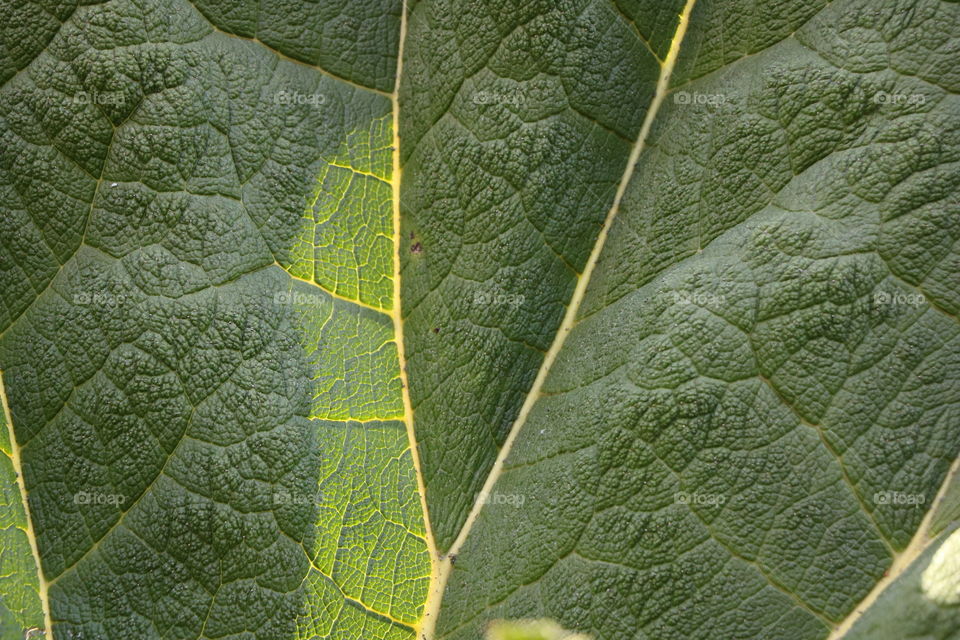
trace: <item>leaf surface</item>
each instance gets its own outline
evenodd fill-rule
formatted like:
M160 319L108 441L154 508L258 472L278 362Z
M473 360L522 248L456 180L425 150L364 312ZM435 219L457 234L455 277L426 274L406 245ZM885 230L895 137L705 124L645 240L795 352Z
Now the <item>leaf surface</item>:
M400 26L399 2L277 4L156 1L77 7L54 33L38 27L9 60L17 67L0 91L3 108L3 315L0 353L48 597L57 638L410 638L421 612L430 572L423 518L406 430L393 316L393 101L384 91L394 84ZM6 607L34 625L37 604L11 591Z
M0 524L0 613L0 636L24 638L30 630L45 629L44 613L41 601L38 569L30 540L32 534L24 508L19 480L20 476L14 452L11 445L5 400L3 400L3 409L0 413L0 487L0 514L4 520ZM4 392L0 385L0 398Z
M53 638L473 640L495 632L570 634L603 640L741 637L808 640L836 636L877 596L850 633L955 634L953 609L936 610L929 624L894 626L895 611L928 611L916 585L956 514L956 461L960 448L960 263L959 4L934 0L686 0L318 0L314 2L111 0L102 4L0 7L0 366L6 407L0 445L0 629L12 637L50 625Z
M895 638L899 639L923 638L931 640L948 640L960 633L960 612L955 603L950 604L938 602L930 597L925 586L928 574L939 566L948 566L947 571L956 575L957 557L955 540L953 549L948 547L948 534L944 534L924 551L913 563L876 601L857 621L845 637L849 640L858 640Z
M912 537L957 454L958 340L956 282L956 135L959 122L955 76L944 71L955 56L944 45L957 37L958 6L944 3L770 3L757 12L751 4L696 1L666 95L637 161L571 328L513 441L455 553L438 626L439 638L473 638L487 619L544 617L602 638L826 637L868 592Z
M643 21L635 24L607 0L513 3L509 11L497 10L497 3L426 2L418 4L411 14L407 47L409 62L401 82L401 128L404 179L401 186L402 246L419 246L419 252L401 250L403 303L411 398L422 456L427 498L439 549L451 546L522 405L557 331L611 205L655 89L665 45L669 45L680 3L640 4L628 10Z

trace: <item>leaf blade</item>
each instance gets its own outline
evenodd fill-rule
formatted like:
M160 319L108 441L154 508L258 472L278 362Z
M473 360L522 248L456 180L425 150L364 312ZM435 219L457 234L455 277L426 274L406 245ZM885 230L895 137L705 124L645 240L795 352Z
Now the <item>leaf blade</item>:
M957 327L938 286L914 307L896 303L916 291L896 267L873 255L869 222L882 204L947 222L946 213L905 197L869 198L857 179L883 184L879 150L859 150L852 135L871 143L871 125L883 133L884 122L915 114L912 131L923 137L957 118L952 98L937 99L935 110L889 111L878 118L872 98L890 82L880 70L873 86L861 79L801 77L856 51L831 49L830 33L861 18L857 3L834 3L818 20L781 2L777 28L794 20L799 44L761 42L729 72L689 78L690 64L703 62L696 47L681 55L679 80L637 168L576 327L564 347L492 493L525 496L525 508L486 505L452 572L439 637L470 637L485 619L543 617L604 637L626 637L639 629L653 638L721 634L822 637L870 588L919 524L923 512L900 497L932 496L957 453L954 434L939 418L956 400L943 384L955 377ZM895 351L939 373L917 377L907 367L884 366L887 394L906 384L902 402L918 409L899 433L894 415L868 401L879 382L864 372ZM695 7L692 34L718 29L727 6L703 1ZM849 130L820 137L794 135L779 108L808 128L836 126L835 109ZM905 34L942 7L924 4L921 9L896 24ZM841 175L868 204L859 208L843 201L844 186ZM752 459L736 441L734 423L750 435L748 447L760 447ZM919 193L927 164L903 170ZM836 373L834 342L853 354ZM930 163L950 164L952 156L942 144ZM889 232L889 247L908 234L904 224ZM815 575L844 580L842 588L825 588ZM881 451L889 452L891 463L872 468ZM955 25L951 6L937 24ZM585 619L575 614L584 609L605 612ZM867 169L854 174L858 150ZM804 48L820 43L819 59ZM509 541L496 538L503 531L517 532ZM752 585L740 593L728 585Z

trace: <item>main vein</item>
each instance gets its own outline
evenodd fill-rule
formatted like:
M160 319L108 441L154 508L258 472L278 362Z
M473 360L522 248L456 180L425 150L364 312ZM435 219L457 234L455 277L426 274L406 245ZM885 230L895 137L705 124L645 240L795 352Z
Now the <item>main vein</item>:
M670 80L688 24L695 0L686 0L668 54L662 62L655 93L629 157L612 204L583 271L578 277L577 283L561 324L515 421L499 452L482 488L456 538L445 556L436 558L438 565L425 606L422 640L433 640L443 594L453 566L451 559L456 557L476 522L485 502L485 496L489 495L503 470L505 461L517 437L539 397L542 387L557 356L577 321L579 309L613 223L620 209L621 203L658 111L668 92Z
M52 625L52 619L48 595L48 583L43 574L35 531L32 521L32 515L29 505L20 456L20 450L14 433L12 417L5 391L2 372L0 372L0 402L7 426L10 445L10 456L26 518L26 529L25 533L28 540L36 567L38 580L38 593L44 617L44 623L49 637L53 638Z
M403 0L396 73L394 90L391 95L393 116L393 163L391 179L393 208L393 261L394 265L392 318L398 355L405 423L423 516L425 535L431 565L430 584L431 588L439 578L441 565L428 511L423 474L414 426L413 408L410 399L403 334L403 321L401 307L401 275L400 271L401 231L400 191L401 179L401 163L399 125L399 92L403 63L404 46L406 38L408 13L407 0ZM415 627L415 633L420 635L426 616L422 615L420 621Z

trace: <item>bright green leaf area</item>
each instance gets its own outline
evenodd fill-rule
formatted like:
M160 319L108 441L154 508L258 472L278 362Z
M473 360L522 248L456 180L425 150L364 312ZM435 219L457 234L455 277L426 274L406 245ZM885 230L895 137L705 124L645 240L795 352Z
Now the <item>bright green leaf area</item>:
M155 0L145 4L121 1L51 14L18 13L20 32L0 90L4 235L0 244L0 353L57 638L413 638L430 575L422 512L406 429L391 308L393 291L392 103L381 91L394 85L400 2L314 3L280 6ZM35 568L21 529L24 513L13 477L4 471L5 519L2 602L19 629L41 625ZM343 44L365 30L367 51L343 56Z
M383 313L332 298L316 287L295 280L288 298L294 308L301 337L308 359L316 373L310 417L331 420L380 420L403 417L402 395L397 352L391 318Z
M374 308L391 309L393 292L393 222L392 195L390 183L392 154L392 126L386 115L371 121L369 133L349 132L340 153L323 166L317 180L316 192L304 215L303 230L291 254L289 271L297 277L316 282L327 290L350 300L358 300Z
M524 621L495 621L491 623L486 632L486 640L591 640L588 636L568 632L549 620L526 620Z
M413 638L411 628L419 619L429 580L429 562L426 556L422 513L404 424L395 420L373 424L316 422L322 459L317 500L317 542L311 548L311 567L305 582L310 593L308 613L300 619L298 638Z
M8 429L4 412L0 410L0 488L0 638L23 638L29 629L44 629L44 616L39 595L39 586L37 568L30 546L27 531L27 520L12 460L12 452Z

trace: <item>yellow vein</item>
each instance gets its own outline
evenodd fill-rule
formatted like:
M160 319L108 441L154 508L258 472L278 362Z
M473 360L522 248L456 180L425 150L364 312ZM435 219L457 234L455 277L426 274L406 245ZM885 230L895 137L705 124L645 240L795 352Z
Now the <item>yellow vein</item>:
M471 510L447 554L440 559L439 571L436 579L432 580L424 615L425 624L422 640L432 640L443 594L453 566L450 558L457 555L477 520L485 502L483 498L489 494L503 470L505 461L518 435L540 395L542 387L553 364L567 337L576 323L578 311L614 220L619 210L623 198L658 111L669 90L669 82L689 20L695 0L686 0L667 57L660 63L661 69L654 96L628 160L611 208L607 215L583 272L579 276L574 292L556 336L544 359L536 378Z
M0 401L7 426L11 452L10 456L26 517L26 533L37 570L38 584L38 594L44 615L45 625L49 638L53 639L52 619L48 595L48 583L45 579L43 572L30 508L23 474L19 447L14 433L12 417L5 391L2 372L0 372Z
M413 409L410 399L403 333L403 322L401 308L401 280L400 267L401 233L400 189L402 172L401 167L399 124L399 91L402 73L404 48L408 25L408 11L407 0L403 0L395 86L391 97L393 117L393 140L392 151L393 165L391 179L392 190L394 247L393 254L394 267L392 316L399 361L405 423L423 516L425 536L431 567L430 587L439 581L441 563L433 532L426 499L425 486L415 431ZM431 624L426 619L429 614L425 608L424 613L414 627L417 638Z
M359 300L347 297L332 291L321 284L293 274L286 268L278 262L275 261L274 264L284 270L291 278L313 286L317 288L334 299L341 300L345 302L369 309L382 314L390 315L390 312L384 309Z
M960 471L960 457L953 462L938 491L936 498L930 502L931 506L925 515L911 541L903 551L895 555L893 563L883 577L879 580L871 591L840 624L836 626L827 640L838 640L844 636L858 619L873 605L878 598L896 579L900 577L927 548L934 538L930 536L930 530L938 506L944 497L953 479Z
M334 586L340 593L341 597L365 611L371 614L388 620L392 623L405 629L411 629L410 623L399 620L392 615L378 610L371 607L360 600L347 595L344 591L342 586L330 575L317 566L314 560L310 555L305 548L301 546L310 565L315 571Z
M354 174L372 178L389 185L391 182L378 175L371 172L362 170L348 165L343 165L327 161L327 166L347 170Z
M330 422L345 424L357 423L355 424L371 424L389 422L403 421L404 419L403 415L388 417L380 417L361 419L318 416L311 416L307 419L319 421Z

